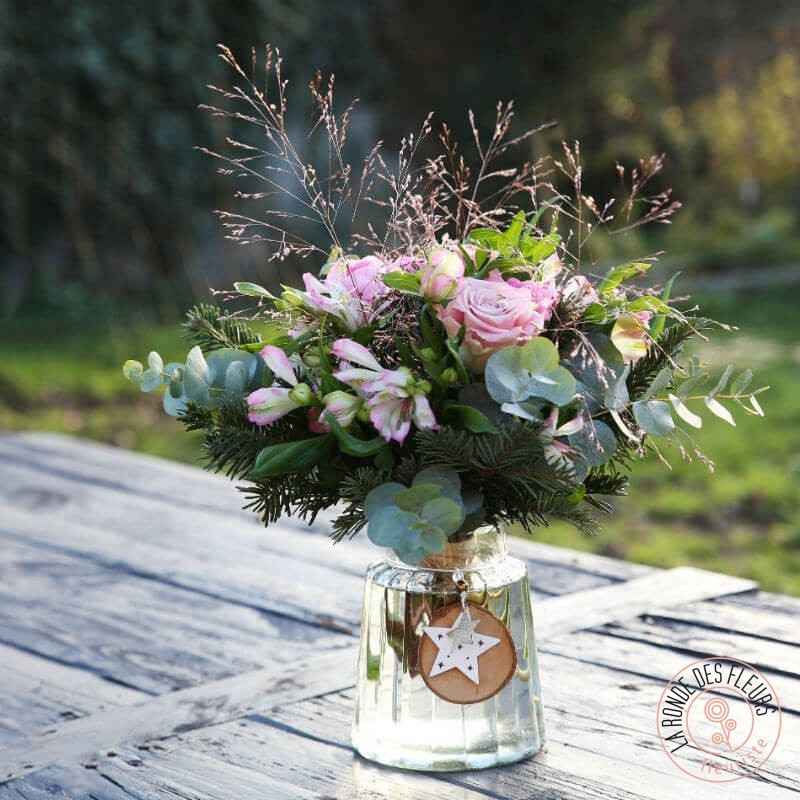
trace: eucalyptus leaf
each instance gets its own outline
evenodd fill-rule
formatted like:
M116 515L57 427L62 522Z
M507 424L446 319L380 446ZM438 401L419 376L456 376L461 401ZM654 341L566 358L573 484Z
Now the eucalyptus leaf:
M419 546L420 533L414 531L412 526L420 520L416 515L394 506L384 506L376 511L369 519L367 534L369 538L374 544L395 549L402 558L401 550L409 548L416 550Z
M226 392L230 397L234 397L243 395L249 378L248 372L248 368L243 361L233 361L228 367L225 373L225 388Z
M648 400L669 387L672 379L672 370L668 366L659 371L650 386L641 398L643 400Z
M735 427L736 425L735 421L729 410L726 408L714 398L709 396L704 399L705 404L711 413L731 425Z
M444 497L439 497L428 501L422 508L420 515L426 522L439 528L447 535L455 533L459 528L464 518L464 511L460 504Z
M167 414L174 417L178 417L182 412L186 410L187 404L185 395L182 391L178 397L173 396L172 390L164 392L163 400L163 408Z
M669 399L675 411L682 420L693 427L698 429L702 427L702 419L691 411L688 408L682 400L671 392L669 395Z
M744 393L752 380L753 374L749 369L745 371L735 379L731 386L731 393L737 397Z
M122 371L125 377L134 384L139 385L143 372L143 366L140 361L132 360L128 360L124 363Z
M364 507L364 512L367 519L370 519L380 509L390 506L394 506L397 496L408 488L403 485L395 482L388 482L378 486L370 491L365 498Z
M208 380L209 370L208 365L199 346L195 346L188 352L185 368L184 386L187 399L200 405L205 406L209 405L210 401L209 385Z
M419 484L398 493L394 501L397 506L404 510L413 512L419 515L423 507L427 502L432 500L441 496L441 487L435 484Z
M724 391L734 370L734 365L728 365L724 371L718 382L715 386L709 393L710 397L716 395Z
M142 374L139 384L139 387L142 392L150 392L160 387L164 382L164 377L160 371L156 372L149 369Z
M162 372L164 364L163 365L163 360L159 354L155 351L151 351L148 355L147 359L148 365L150 369L155 372Z
M630 370L630 365L627 365L622 372L618 375L606 394L603 401L603 405L610 410L618 410L627 405L630 399L626 381Z
M634 417L641 428L649 435L662 437L668 435L676 428L670 413L668 404L662 401L655 400L643 401L636 401L632 407Z
M583 430L567 437L570 445L580 451L580 457L588 467L597 467L603 465L612 458L616 449L616 439L613 431L610 426L600 420L586 420Z

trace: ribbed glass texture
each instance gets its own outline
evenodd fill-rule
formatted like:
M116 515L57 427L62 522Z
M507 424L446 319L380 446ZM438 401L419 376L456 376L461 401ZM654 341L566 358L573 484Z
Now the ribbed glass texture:
M543 746L545 736L527 569L523 562L507 555L505 534L493 528L483 528L419 565L404 564L392 552L367 567L352 742L361 756L388 765L408 769L442 771L484 768L518 761L534 754ZM439 607L459 600L452 578L454 569L461 568L469 586L468 599L479 604L501 619L510 631L516 646L517 668L512 680L492 698L472 705L459 705L440 699L424 684L416 661L423 630Z

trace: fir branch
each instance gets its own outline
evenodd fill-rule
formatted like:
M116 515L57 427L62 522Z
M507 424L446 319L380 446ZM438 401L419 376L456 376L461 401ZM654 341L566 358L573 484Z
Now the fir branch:
M665 367L674 368L676 360L680 357L684 342L693 336L700 334L713 326L714 322L708 318L690 318L676 322L664 330L655 343L649 348L648 353L640 358L633 366L627 380L627 385L631 400L637 400L646 392L658 372Z
M185 338L200 346L202 350L206 352L217 349L226 348L240 349L245 345L253 344L260 341L260 337L251 331L244 322L224 315L223 310L210 304L198 304L189 309L186 314L187 320L183 325L187 332Z

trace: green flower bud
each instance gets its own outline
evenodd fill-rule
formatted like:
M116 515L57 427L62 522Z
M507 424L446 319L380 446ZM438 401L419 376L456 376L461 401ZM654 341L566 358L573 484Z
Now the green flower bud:
M313 397L313 393L309 385L301 383L294 387L293 387L289 394L290 399L301 405L309 405L311 402Z
M444 369L441 375L442 381L445 385L449 385L458 382L458 373L453 367Z
M323 362L321 357L318 353L314 352L307 352L302 358L303 362L310 367L319 367Z
M432 389L432 384L428 381L422 381L417 383L414 389L414 394L421 394L425 395L429 393Z
M431 361L435 360L436 356L434 350L428 347L426 347L420 350L420 356L425 360Z
M365 422L369 422L370 414L371 409L365 403L358 412L357 417L360 421Z

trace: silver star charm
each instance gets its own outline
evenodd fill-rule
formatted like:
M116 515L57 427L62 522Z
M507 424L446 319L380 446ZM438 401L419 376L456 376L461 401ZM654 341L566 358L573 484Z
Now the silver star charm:
M473 644L473 634L478 622L474 622L468 617L466 613L462 613L459 618L455 626L446 634L453 640L453 644L458 645Z
M424 633L438 646L438 653L429 674L431 678L451 669L457 669L476 684L479 684L479 670L478 657L502 641L498 638L479 633L476 629L480 621L474 622L462 611L451 628L428 626L423 628Z

